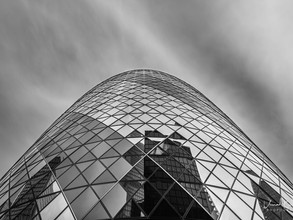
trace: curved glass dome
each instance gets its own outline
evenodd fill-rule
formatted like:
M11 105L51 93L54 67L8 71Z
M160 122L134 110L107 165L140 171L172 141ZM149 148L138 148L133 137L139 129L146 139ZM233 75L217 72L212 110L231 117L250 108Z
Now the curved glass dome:
M293 195L292 184L261 150L218 108L202 94L190 85L175 77L162 72L151 70L134 70L119 74L99 84L84 95L47 129L35 143L12 167L0 181L0 219L33 219L38 220L59 219L166 219L235 220L239 219L250 220L291 220L293 213Z

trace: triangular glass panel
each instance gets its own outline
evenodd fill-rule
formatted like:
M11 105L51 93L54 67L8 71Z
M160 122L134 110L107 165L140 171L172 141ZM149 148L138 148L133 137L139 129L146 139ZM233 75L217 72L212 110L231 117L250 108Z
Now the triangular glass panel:
M160 159L159 161L163 161L161 159L165 159L169 156L171 155L169 154L173 152L171 152L169 153L167 148L166 147L166 151L161 148L160 146L165 147L161 145L164 145L161 143L162 144L158 145L151 150L149 154L149 156L156 158L156 157L160 155L162 156L162 155L165 157L159 157ZM157 143L159 142L154 142Z
M221 215L221 219L224 219L222 220L226 219L241 220L235 213L230 210L232 209L230 209L226 206L223 211Z
M115 183L105 183L107 184L91 185L91 186L94 190L100 199L101 198L109 191L109 190L113 185Z
M127 134L127 138L134 138L143 137L143 133L142 135L139 131L135 130L133 131L128 135Z
M253 219L254 220L264 220L264 218L259 216L256 212L254 212Z
M91 143L84 145L86 148L90 151L102 142L97 142L95 143Z
M117 157L121 156L112 148L111 149L101 156L100 158Z
M130 124L130 128L131 127L135 130L136 130L143 125L141 124Z
M124 137L117 132L115 132L113 133L108 137L107 138L108 140L117 139L121 139Z
M88 141L87 144L100 142L102 139L98 136L96 135Z
M83 162L92 160L96 160L96 157L91 153L89 152L81 158L78 162Z
M191 202L193 203L188 211L188 213L187 213L185 218L188 219L192 219L209 220L213 220L212 216L206 211L208 210L206 210L195 201ZM207 203L206 205L208 205Z
M152 119L147 123L152 124L162 124L162 122L154 118Z
M118 120L111 125L111 126L124 125L125 123L119 120Z
M84 186L88 184L85 180L82 175L80 175L65 188L68 189L69 189L77 187Z
M111 124L111 128L115 131L118 131L122 126L123 128L123 125L113 126Z
M76 165L79 169L81 172L86 169L89 165L93 163L93 161L87 161L89 162L85 162L76 164Z
M106 140L106 142L108 145L112 147L116 145L121 139L113 139L111 140Z
M99 202L83 219L83 220L87 220L98 219L96 220L103 219L110 219L109 215L107 213L101 203L102 202Z
M237 169L237 167L228 160L227 160L225 156L222 156L221 160L218 162L221 164L232 167ZM225 153L224 149L223 151L221 151L219 152L223 154L220 155L224 155ZM219 151L219 148L216 149Z
M100 161L106 166L104 167L109 167L111 165L119 158L121 157L114 157L112 158L108 158L100 159Z
M142 140L144 139L142 138L128 138L128 142L129 141L133 144L135 145L136 144Z
M135 119L128 123L131 125L136 124L142 124L144 123L140 120L136 118L137 119Z
M170 135L169 137L175 139L181 139L185 140L187 139L182 136L182 135L175 131L175 132Z
M223 183L219 178L212 174L211 174L206 181L206 185L207 184L215 186L218 186L226 188L228 188L228 186Z
M152 115L153 114L157 115L160 114L157 110L153 109L150 109L147 113Z
M107 170L103 172L92 184L97 184L111 182L116 182L116 180L114 176Z
M136 115L140 115L144 113L143 111L142 111L138 108L137 108L131 112L133 113L131 114Z

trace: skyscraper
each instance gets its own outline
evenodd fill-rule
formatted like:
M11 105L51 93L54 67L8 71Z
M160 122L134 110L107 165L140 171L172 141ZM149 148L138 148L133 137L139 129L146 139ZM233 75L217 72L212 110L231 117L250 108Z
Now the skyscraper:
M243 219L252 220L293 220L293 185L265 154L216 106L195 88L175 77L159 71L147 70L133 70L116 75L101 83L85 94L54 122L0 180L0 219L59 219L166 219L231 220Z

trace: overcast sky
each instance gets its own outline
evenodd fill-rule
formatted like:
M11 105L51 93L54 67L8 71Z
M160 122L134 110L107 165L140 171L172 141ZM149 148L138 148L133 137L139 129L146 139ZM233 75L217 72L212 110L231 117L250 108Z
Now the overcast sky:
M242 1L228 0L207 1L149 0L125 0L121 1L101 0L0 0L0 177L4 174L49 126L58 117L83 94L97 84L111 76L124 71L137 68L147 68L160 70L176 76L189 83L202 92L228 115L272 160L289 178L293 180L293 94L293 0Z

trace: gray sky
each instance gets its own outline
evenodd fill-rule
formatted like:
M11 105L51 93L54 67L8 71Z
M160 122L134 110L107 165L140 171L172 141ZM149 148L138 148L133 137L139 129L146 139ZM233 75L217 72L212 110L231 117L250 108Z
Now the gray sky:
M89 89L112 75L135 68L148 68L160 70L176 76L186 81L202 92L227 114L276 164L289 178L293 181L293 158L293 61L293 4L291 0L244 1L230 0L207 1L147 0L100 1L96 0L1 0L0 5L0 165L0 177L4 174L56 118L60 116L68 107Z

